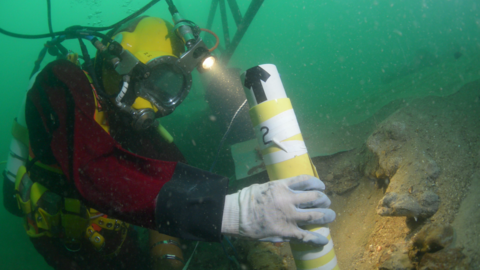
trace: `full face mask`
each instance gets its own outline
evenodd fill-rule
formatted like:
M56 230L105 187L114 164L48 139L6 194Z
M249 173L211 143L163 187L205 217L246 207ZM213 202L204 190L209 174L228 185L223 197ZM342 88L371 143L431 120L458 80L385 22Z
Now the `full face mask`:
M190 33L192 38L185 40L178 29L162 19L151 17L142 17L128 23L115 34L113 40L106 50L109 55L108 60L117 75L121 76L121 82L115 86L121 88L114 100L115 105L132 116L132 126L139 130L147 128L155 123L155 118L162 117L172 113L175 109L187 96L192 85L192 71L203 63L207 59L211 57L208 49L202 40L198 37L199 30L195 34L195 27ZM104 72L103 77L106 85L106 78L113 73ZM178 24L182 27L181 19Z

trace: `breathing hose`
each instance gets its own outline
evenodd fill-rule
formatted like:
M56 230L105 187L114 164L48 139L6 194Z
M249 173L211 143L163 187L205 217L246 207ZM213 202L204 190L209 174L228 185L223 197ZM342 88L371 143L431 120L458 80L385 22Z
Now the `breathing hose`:
M78 34L80 30L90 32L87 34L90 34L104 38L106 35L94 32L109 30L120 26L126 22L136 17L141 14L147 10L155 4L161 0L153 0L134 13L118 22L110 26L104 27L75 26L71 27L67 30L58 32L54 32L50 28L51 32L46 34L31 35L14 33L0 28L0 33L12 37L16 38L29 39L35 39L48 38L48 37L64 35L68 37L73 34ZM50 5L50 1L47 0L48 7L49 21L49 25L51 25Z

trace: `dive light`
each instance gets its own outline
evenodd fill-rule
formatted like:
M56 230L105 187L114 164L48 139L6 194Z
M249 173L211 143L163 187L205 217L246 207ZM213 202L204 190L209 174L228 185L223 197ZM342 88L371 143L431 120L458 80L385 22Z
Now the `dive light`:
M205 58L202 63L202 68L206 70L210 70L215 64L216 59L212 56L209 56Z
M180 56L177 64L187 70L193 70L195 67L200 72L211 70L215 63L215 57L210 54L210 51L201 38L199 37L201 30L196 24L191 21L183 19L171 0L166 0L175 25L174 30L178 36L182 39L188 50Z

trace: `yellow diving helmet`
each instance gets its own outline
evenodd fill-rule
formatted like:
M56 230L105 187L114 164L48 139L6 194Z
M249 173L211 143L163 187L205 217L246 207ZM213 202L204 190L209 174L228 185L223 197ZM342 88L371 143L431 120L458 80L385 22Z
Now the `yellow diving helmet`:
M192 78L191 73L205 57L209 56L208 49L200 38L185 51L185 44L183 39L178 36L173 26L167 21L154 17L141 17L127 23L117 30L113 36L113 42L109 44L107 49L103 55L104 60L107 64L102 67L102 80L106 93L113 97L115 105L132 116L132 126L139 130L147 128L157 121L154 119L170 114L187 97L192 84Z

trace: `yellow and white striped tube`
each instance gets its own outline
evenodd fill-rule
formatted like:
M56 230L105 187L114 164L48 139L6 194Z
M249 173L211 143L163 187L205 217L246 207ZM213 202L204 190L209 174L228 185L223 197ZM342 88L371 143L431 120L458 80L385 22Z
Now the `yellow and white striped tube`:
M242 74L242 80L249 105L251 109L249 111L260 149L269 177L271 181L297 176L302 174L306 174L318 177L315 168L311 162L293 109L290 100L287 96L275 65L265 64L250 69ZM305 229L319 233L329 239L328 244L322 247L314 248L310 246L298 244L291 244L292 251L297 269L322 270L339 270L329 229L328 227L311 226Z

